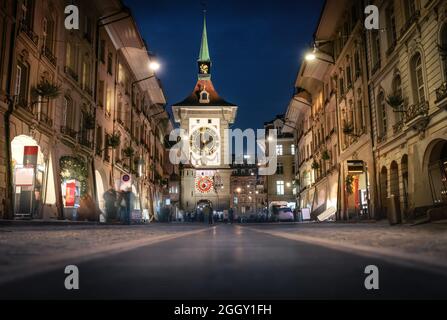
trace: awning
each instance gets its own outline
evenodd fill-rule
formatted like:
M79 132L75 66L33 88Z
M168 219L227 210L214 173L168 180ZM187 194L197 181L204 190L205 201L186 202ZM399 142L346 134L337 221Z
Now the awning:
M149 67L151 60L148 53L148 49L145 44L139 32L134 20L131 16L127 18L124 12L120 20L118 16L113 19L115 22L105 25L105 28L111 39L116 49L122 52L130 67L136 79L137 80L146 78L154 74ZM166 104L166 99L158 79L154 77L138 84L142 90L147 91L153 104ZM108 23L110 19L105 19L102 23Z
M315 33L315 38L318 40L328 40L332 38L336 32L337 24L341 17L345 14L346 8L347 0L326 0L318 25L317 29Z
M300 93L294 95L292 99L289 104L286 114L286 118L288 122L296 124L298 121L300 114L305 112L311 108L311 97L309 93L305 91L301 91ZM284 126L283 132L288 133L294 133L296 130L288 126Z

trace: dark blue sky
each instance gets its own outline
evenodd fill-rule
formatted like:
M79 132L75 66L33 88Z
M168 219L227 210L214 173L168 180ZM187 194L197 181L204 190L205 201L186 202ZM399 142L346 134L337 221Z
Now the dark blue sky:
M277 114L284 113L292 95L294 82L304 51L310 45L324 0L207 0L207 24L210 53L213 64L212 79L218 93L227 100L239 106L238 118L234 128L262 128L264 122L272 119ZM160 0L156 1L138 0L124 0L132 11L151 51L155 53L163 66L158 75L162 81L168 101L169 108L173 104L182 100L191 93L197 79L197 67L196 62L199 52L203 20L201 0Z

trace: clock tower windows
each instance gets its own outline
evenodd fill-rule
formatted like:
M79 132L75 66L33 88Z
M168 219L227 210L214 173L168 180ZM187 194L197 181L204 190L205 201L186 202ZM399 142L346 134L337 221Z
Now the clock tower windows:
M203 90L200 92L200 96L199 103L204 104L208 103L210 102L209 97L209 93L205 90Z

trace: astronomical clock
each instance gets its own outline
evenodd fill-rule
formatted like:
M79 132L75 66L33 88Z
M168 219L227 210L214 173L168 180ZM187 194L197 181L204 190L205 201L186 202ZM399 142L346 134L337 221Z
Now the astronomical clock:
M195 183L196 191L197 192L202 194L206 194L212 192L214 192L214 182L212 176L206 175L208 176L205 176L197 175Z

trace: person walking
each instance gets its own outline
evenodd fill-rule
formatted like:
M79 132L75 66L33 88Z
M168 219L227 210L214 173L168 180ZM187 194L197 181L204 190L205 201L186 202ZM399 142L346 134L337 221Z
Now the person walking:
M126 220L126 213L127 209L126 208L127 204L126 200L125 191L121 190L119 193L118 200L117 199L118 212L119 216L118 219L122 222L120 223L125 224Z
M133 209L134 199L134 195L132 191L128 190L127 189L124 193L125 207L125 220L124 220L126 225L130 225L131 223L131 214Z
M109 189L109 190L104 193L103 197L105 204L106 214L106 218L108 222L112 221L112 220L116 219L116 209L117 195L116 191L112 188Z
M234 211L232 207L231 206L228 212L229 214L228 220L229 219L230 224L233 224L234 216Z
M206 208L208 208L208 217L209 225L213 225L214 221L213 220L214 216L213 218L213 211L211 207L207 206Z

